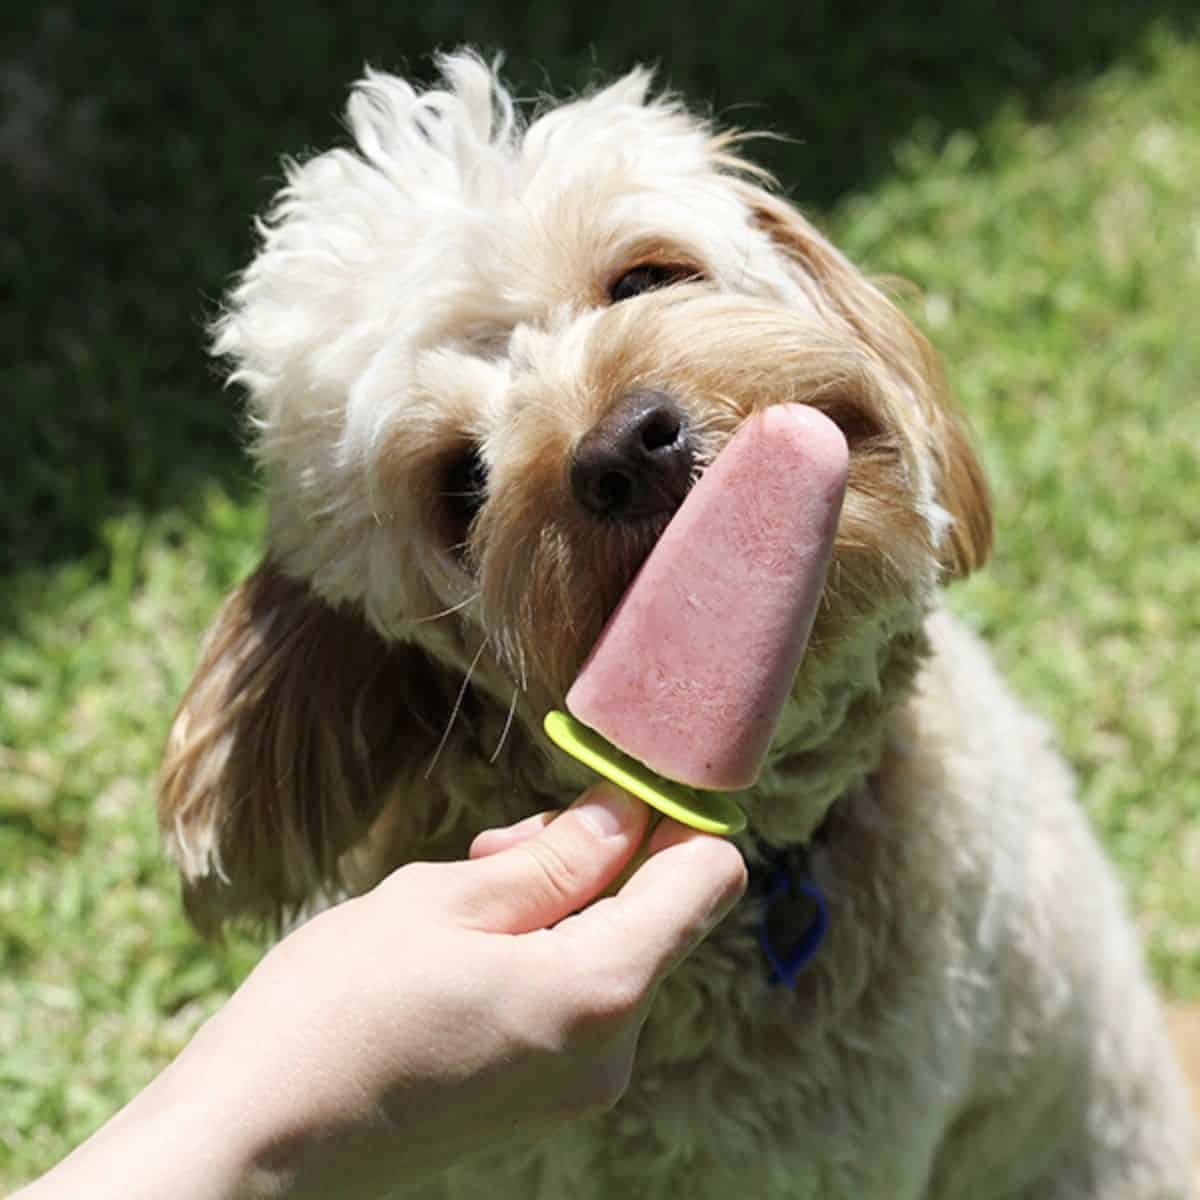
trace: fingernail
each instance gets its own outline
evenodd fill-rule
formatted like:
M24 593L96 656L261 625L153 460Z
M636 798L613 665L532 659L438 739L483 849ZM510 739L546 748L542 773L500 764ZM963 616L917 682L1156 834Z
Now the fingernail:
M606 838L616 836L630 827L635 814L635 805L639 803L622 790L607 784L598 784L591 788L573 805L573 809L586 824L599 836Z

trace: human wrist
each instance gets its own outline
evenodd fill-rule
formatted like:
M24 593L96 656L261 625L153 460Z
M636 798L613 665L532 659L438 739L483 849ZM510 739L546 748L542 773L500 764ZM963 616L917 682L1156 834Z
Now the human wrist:
M169 1116L180 1136L190 1137L203 1146L193 1156L203 1169L206 1187L170 1193L182 1200L274 1200L293 1194L286 1150L288 1131L280 1120L291 1108L278 1102L286 1086L273 1069L262 1038L257 1046L251 1045L230 1007L240 1008L236 995L196 1033L178 1057L136 1101Z
M191 1081L191 1067L178 1059L52 1170L18 1193L12 1200L64 1200L85 1194L91 1200L251 1200L284 1196L255 1166L257 1154L252 1138L223 1119L218 1096Z
M174 1103L187 1103L181 1097L202 1095L202 1136L221 1142L224 1148L218 1171L221 1186L205 1194L247 1200L379 1194L374 1180L358 1178L379 1154L381 1128L390 1154L399 1131L383 1116L377 1089L366 1080L373 1070L359 1037L371 1024L357 1004L374 989L352 963L333 964L345 936L330 937L329 922L343 921L352 910L359 925L370 898L364 897L340 905L341 917L329 911L272 949L220 1011L202 1027L172 1066L155 1082ZM335 979L297 991L294 984L318 947ZM406 1180L423 1174L409 1163L399 1173ZM393 1012L389 1025L393 1029L400 1018Z

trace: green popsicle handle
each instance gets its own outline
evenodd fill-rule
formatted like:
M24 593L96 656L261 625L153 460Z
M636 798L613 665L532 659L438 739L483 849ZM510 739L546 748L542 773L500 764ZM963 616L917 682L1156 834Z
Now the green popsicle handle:
M557 746L604 777L669 817L703 832L727 836L741 832L746 826L745 815L735 801L724 793L697 790L662 778L628 755L619 750L600 735L565 712L553 710L545 716L544 727L547 734Z

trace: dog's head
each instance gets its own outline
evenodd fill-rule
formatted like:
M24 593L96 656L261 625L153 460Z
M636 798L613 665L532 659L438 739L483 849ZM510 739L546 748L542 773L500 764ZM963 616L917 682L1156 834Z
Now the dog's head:
M249 395L256 453L269 489L268 556L219 617L169 741L161 814L201 923L243 908L264 915L287 909L335 877L340 856L364 836L396 782L425 772L456 706L463 721L493 708L528 732L563 695L607 616L689 486L749 412L779 402L812 403L838 422L852 450L848 491L820 614L796 694L816 696L841 645L915 628L942 578L965 574L986 556L991 528L986 491L929 347L893 304L785 202L738 152L738 141L648 91L649 75L637 70L607 89L524 122L490 68L466 53L442 61L443 86L420 94L400 79L373 73L354 90L347 113L355 144L296 165L262 229L262 245L217 326L216 347ZM452 754L437 769L448 776L470 769Z

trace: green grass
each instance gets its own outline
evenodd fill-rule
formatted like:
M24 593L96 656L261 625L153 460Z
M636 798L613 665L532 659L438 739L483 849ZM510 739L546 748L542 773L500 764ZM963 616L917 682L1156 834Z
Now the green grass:
M103 528L103 553L13 583L25 600L14 630L0 641L0 975L0 1191L54 1161L159 1069L247 971L255 952L243 939L217 951L199 942L180 918L175 882L158 848L151 789L166 722L189 676L199 635L219 595L249 568L262 523L256 510L237 507L216 487L193 512L114 517Z
M1200 340L1193 333L1200 299L1200 45L1162 27L1107 47L1097 71L1075 62L1062 87L988 87L988 103L949 106L934 123L885 121L889 142L851 158L858 192L829 191L822 221L871 270L910 277L924 289L914 311L943 349L994 481L999 543L990 569L955 592L955 605L991 639L1016 688L1051 720L1080 775L1085 802L1130 887L1160 983L1173 995L1200 994ZM73 256L19 259L30 287L7 331L11 351L38 344L5 379L34 433L5 447L0 496L11 509L0 594L0 1190L46 1168L165 1063L250 966L256 947L244 939L218 950L201 945L180 919L174 879L159 853L151 797L159 748L206 622L224 593L253 563L264 522L234 451L232 401L208 381L200 354L203 301L246 248L245 216L268 193L275 154L333 136L332 124L297 125L286 87L265 106L276 116L268 132L230 132L230 153L257 165L250 180L207 179L180 241L203 242L206 205L224 233L174 263L169 219L134 212L132 229L159 239L141 263L136 236L89 255L94 228L61 231ZM842 134L831 115L784 164L798 196L820 195L802 168ZM185 123L154 155L179 157L178 178L186 181L198 152ZM869 98L841 90L846 125L872 120ZM222 121L250 99L214 97ZM79 191L82 215L107 210Z

